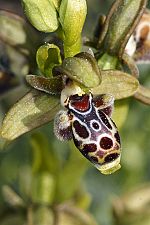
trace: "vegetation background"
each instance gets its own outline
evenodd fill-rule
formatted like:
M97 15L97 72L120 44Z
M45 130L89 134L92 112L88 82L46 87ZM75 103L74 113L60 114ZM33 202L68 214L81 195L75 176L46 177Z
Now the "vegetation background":
M150 108L130 98L127 100L129 103L129 110L124 124L120 130L120 132L122 143L122 157L121 162L122 168L114 174L107 176L100 174L93 166L89 164L89 167L85 175L82 179L82 183L91 196L92 201L89 209L93 216L95 217L99 224L106 225L113 225L114 217L112 208L115 208L116 197L127 196L130 191L135 190L146 184L150 188ZM31 133L24 135L11 144L8 150L0 153L0 191L4 184L9 184L13 182L14 188L17 189L16 178L18 176L20 168L29 164L30 164L32 160L30 138ZM94 30L98 16L101 13L106 14L111 5L112 0L88 0L88 13L84 27L83 36L90 36ZM67 144L57 141L53 134L53 123L51 123L37 130L43 132L50 142L55 148L57 153L63 157L67 157L69 149ZM25 93L23 89L19 97L17 93L13 92L4 99L0 100L0 122L7 111L14 103L19 98ZM0 8L5 9L15 12L23 16L23 11L19 0L0 0ZM139 65L140 75L140 80L145 86L150 87L150 65ZM4 204L1 191L0 192L0 204ZM138 191L137 193L137 204L141 204L141 197L138 198ZM149 198L149 206L146 201L146 206L150 208L150 196ZM74 177L75 171L70 171ZM124 224L123 221L119 224ZM150 218L148 220L150 223Z

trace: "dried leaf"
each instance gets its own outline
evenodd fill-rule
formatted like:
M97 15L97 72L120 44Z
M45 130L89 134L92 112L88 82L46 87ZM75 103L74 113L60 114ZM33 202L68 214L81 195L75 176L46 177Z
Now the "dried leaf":
M129 55L124 53L122 57L123 62L129 69L132 75L133 76L137 78L139 77L139 71L137 66L135 62Z
M60 108L59 99L53 96L48 95L39 91L33 90L32 90L28 93L13 106L8 112L5 118L4 119L0 133L3 138L9 140L7 141L11 141L15 139L21 135L34 129L52 120L57 112Z
M107 49L108 52L112 54L119 54L119 56L122 56L125 47L129 38L142 15L146 6L147 0L125 0L127 1L121 0L116 0L111 8L111 9L106 19L103 34L101 38L100 37L99 45L102 40L103 37L104 39L104 49Z
M97 224L93 217L89 214L81 209L77 208L73 206L67 205L60 205L60 206L56 208L58 208L58 221L59 221L58 225L76 225L97 225Z
M8 204L14 207L24 207L25 205L25 204L22 198L10 187L6 185L5 184L2 188L2 192L5 200Z
M64 88L63 79L62 81L62 76L59 76L51 78L46 78L42 76L32 75L27 75L26 78L27 82L33 87L36 89L47 93L57 95L55 94L60 94L63 88Z
M94 95L101 94L111 94L116 99L121 99L126 98L130 96L134 95L138 88L139 83L137 79L130 75L121 71L113 70L107 70L105 71L101 71L102 77L102 83L98 86L91 89L91 91Z
M39 38L36 34L35 32L36 31L32 29L23 18L15 14L4 10L0 10L0 40L1 40L11 46L18 46L16 47L20 49L19 50L26 54L27 53L26 48L28 48L32 49L34 43L36 46L36 43ZM31 39L32 36L32 41Z
M135 98L145 104L150 105L150 89L143 87L145 86L139 85L139 89L138 87L137 91L134 96Z
M0 28L1 26L0 33L0 39L4 40L3 41L12 45L24 44L26 41L26 34L24 29L25 21L20 17L12 13L4 11L5 10L0 10Z

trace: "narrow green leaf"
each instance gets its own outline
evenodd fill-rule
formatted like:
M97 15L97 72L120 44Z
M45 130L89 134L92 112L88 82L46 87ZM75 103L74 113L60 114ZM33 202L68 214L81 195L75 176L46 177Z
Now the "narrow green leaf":
M52 44L46 44L44 45L43 45L37 50L36 59L38 66L42 73L47 76L52 76L52 71L53 67L62 63L60 52L60 50L56 45Z
M63 88L64 88L63 79L62 81L62 76L58 76L50 78L46 78L42 76L32 75L27 75L26 78L27 82L33 87L36 89L47 93L57 95L55 94L60 94Z
M26 16L27 16L31 23L37 30L45 32L53 32L57 30L59 24L57 16L57 12L52 1L50 0L37 0L39 1L31 0L22 0L23 5Z
M21 99L9 110L4 119L0 133L1 136L9 141L11 141L15 139L21 135L34 129L52 120L57 112L60 108L59 99L53 96L48 95L39 91L33 90L32 90L28 93Z
M56 175L59 169L59 163L60 163L58 158L56 155L55 149L53 147L50 140L50 143L43 133L34 133L31 137L30 141L32 148L33 157L32 164L32 170L33 174L38 173L41 171L46 171L54 175Z
M135 94L138 88L139 84L138 80L132 76L128 74L121 71L113 70L107 70L105 71L101 71L102 77L102 83L98 86L91 89L91 91L94 95L103 94L112 94L115 99L121 99L126 98Z
M36 174L34 174L34 176L32 180L32 187L31 194L32 202L33 202L37 204L49 204L49 205L53 202L55 189L55 180L53 176L49 172L43 171Z

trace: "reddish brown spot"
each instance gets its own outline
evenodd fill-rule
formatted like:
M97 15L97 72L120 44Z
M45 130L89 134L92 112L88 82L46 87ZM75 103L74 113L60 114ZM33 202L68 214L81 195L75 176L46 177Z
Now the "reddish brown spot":
M117 153L113 153L108 155L105 157L105 163L108 163L113 161L118 158L119 154Z
M82 142L77 140L77 139L74 138L74 143L76 147L80 150L81 150Z
M115 136L117 142L120 144L120 137L118 131L117 131L114 136Z
M100 110L98 110L98 111L100 118L105 125L110 129L112 129L112 127L107 118L105 114Z
M100 147L105 150L107 150L113 147L113 142L110 138L106 137L102 137L100 141Z
M75 109L79 111L84 112L88 110L90 106L89 101L89 95L85 95L87 94L81 96L75 95L71 96L70 98L71 102L71 106Z
M145 26L141 29L140 33L140 37L144 40L146 39L149 33L149 26Z
M100 106L104 105L103 96L104 95L99 95L101 96L97 96L93 98L93 102L95 106L95 107L99 108Z
M79 136L80 137L85 139L89 137L89 134L85 126L81 125L77 120L73 122L73 126L75 129L75 131Z
M94 144L85 144L83 150L83 151L88 153L89 152L95 152L97 149L97 145L93 143Z

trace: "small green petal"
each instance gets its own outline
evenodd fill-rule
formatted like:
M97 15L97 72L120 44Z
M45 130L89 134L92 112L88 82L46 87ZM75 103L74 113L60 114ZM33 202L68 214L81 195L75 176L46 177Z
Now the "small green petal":
M51 44L47 44L43 45L37 50L36 59L38 66L42 73L46 76L51 77L52 75L52 71L53 67L62 63L60 52L60 50L57 45Z

